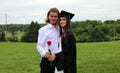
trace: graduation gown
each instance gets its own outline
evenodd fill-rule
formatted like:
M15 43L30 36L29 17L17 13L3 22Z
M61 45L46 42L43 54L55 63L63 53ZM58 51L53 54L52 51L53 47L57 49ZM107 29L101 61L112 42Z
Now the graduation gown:
M62 39L62 51L64 54L64 73L76 73L76 41L74 36L72 32L69 31L68 30Z
M76 41L73 34L69 31L65 32L67 33L62 37L62 43L61 41L62 45L62 52L61 52L57 54L56 55L56 66L58 71L63 70L64 70L64 73L76 73L76 69L77 71L76 66Z

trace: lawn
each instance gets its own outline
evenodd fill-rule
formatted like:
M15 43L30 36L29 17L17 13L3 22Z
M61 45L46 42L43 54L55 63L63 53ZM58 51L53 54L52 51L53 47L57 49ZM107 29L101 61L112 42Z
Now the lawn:
M39 73L39 67L40 57L36 49L36 44L32 43L0 43L0 73Z
M90 43L77 43L77 73L120 73L120 41L116 41L118 42L108 42ZM34 43L16 43L4 42L0 42L0 73L39 73L39 63L41 58L39 54L36 49L36 44Z
M80 44L82 43L77 44L77 68L78 73L120 73L120 41L118 42L110 42L94 43L88 43Z

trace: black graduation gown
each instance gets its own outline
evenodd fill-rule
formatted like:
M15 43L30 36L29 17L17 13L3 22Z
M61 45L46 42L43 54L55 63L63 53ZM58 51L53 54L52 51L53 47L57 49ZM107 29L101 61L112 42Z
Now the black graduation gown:
M76 68L76 41L74 35L69 31L67 31L65 35L62 39L62 50L64 54L64 73L76 73L77 69Z
M63 70L64 70L64 55L63 51L61 52L56 54L56 66L58 71Z

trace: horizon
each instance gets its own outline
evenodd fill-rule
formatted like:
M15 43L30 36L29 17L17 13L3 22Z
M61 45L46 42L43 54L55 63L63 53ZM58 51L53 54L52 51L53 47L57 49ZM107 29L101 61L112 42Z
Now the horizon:
M3 23L5 24L0 24L0 25L4 25L17 24L21 24L26 25L27 24L31 24L32 20L30 23L11 23L7 24ZM101 21L103 24L104 21L108 21L106 20L102 21L103 20L96 20L95 21ZM78 20L79 21L84 21L88 20L93 21L93 20L87 19L85 20ZM47 24L45 23L39 23L37 21L33 21L33 22L37 22L38 24ZM109 20L114 20L115 21L120 20L120 19L111 19ZM75 21L70 21L73 22L77 22Z

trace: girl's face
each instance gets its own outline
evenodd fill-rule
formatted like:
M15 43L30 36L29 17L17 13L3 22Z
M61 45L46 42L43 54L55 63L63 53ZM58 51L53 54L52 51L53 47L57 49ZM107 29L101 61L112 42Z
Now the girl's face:
M64 17L60 17L60 25L62 28L66 26L67 22L67 19Z
M50 23L54 25L56 25L58 18L58 13L56 12L50 12L50 13L48 17Z

